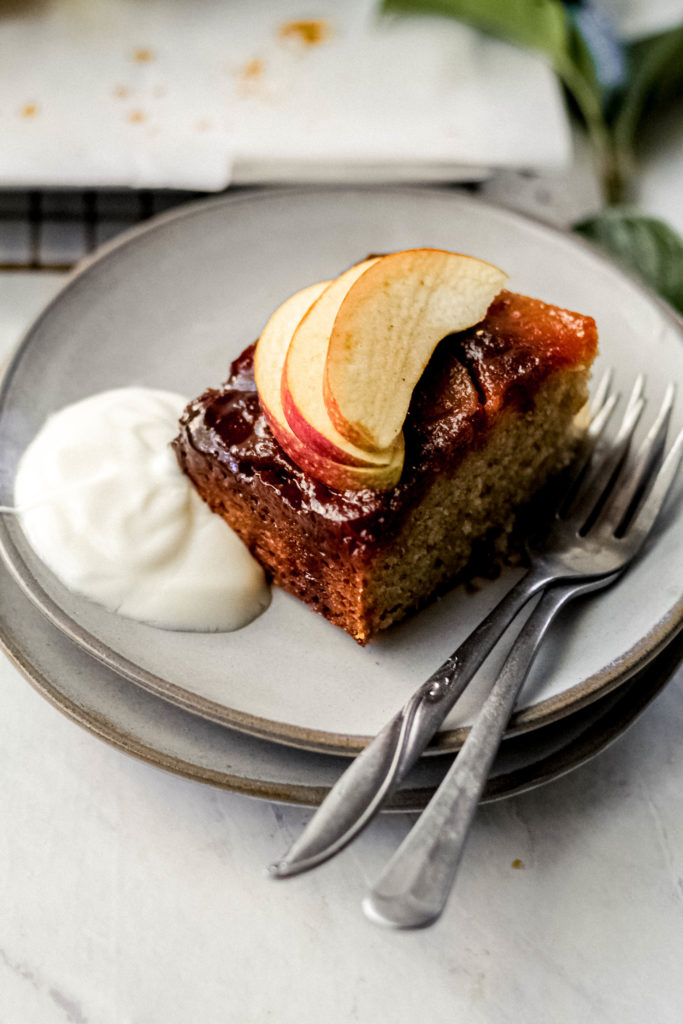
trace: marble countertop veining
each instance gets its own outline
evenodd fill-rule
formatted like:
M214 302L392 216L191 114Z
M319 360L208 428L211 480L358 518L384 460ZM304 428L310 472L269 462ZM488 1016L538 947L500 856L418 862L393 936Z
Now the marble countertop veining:
M265 866L295 838L311 811L250 799L176 777L121 754L64 718L32 689L5 656L0 660L0 1024L214 1024L310 1024L348 1022L515 1024L643 1024L681 1024L683 1007L683 669L623 737L583 767L543 788L479 809L454 893L443 919L430 930L397 934L371 925L360 911L361 898L413 821L411 814L384 816L344 854L314 873L280 883L268 879ZM7 355L21 328L60 285L60 275L0 274L0 359ZM655 209L679 193L683 147L672 153L670 138L646 193Z

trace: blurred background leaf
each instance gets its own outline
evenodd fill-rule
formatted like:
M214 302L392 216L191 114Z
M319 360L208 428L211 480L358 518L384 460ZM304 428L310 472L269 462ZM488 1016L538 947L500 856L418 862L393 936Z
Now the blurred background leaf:
M562 5L555 0L478 0L384 0L384 11L411 11L446 15L469 23L485 31L522 46L544 52L553 62L564 59L568 51L567 20Z
M623 89L611 105L610 120L614 143L614 153L619 164L618 175L627 186L633 180L635 155L639 131L645 118L655 116L670 103L683 96L683 24L674 29L635 41L629 45L627 53L628 77Z
M683 239L663 221L627 210L611 208L596 216L585 220L574 226L577 231L606 250L625 268L636 272L657 292L683 314Z

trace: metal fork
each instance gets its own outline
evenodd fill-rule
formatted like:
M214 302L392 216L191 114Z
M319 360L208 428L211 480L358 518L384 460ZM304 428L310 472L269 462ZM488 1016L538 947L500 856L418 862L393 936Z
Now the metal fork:
M418 759L472 678L519 611L534 595L575 575L574 569L547 542L532 550L532 567L450 657L429 677L351 764L333 787L303 832L285 856L271 866L271 873L278 878L287 877L317 866L343 849L367 826ZM623 461L644 404L642 377L636 381L618 435L612 444L604 445L601 438L616 401L610 394L610 373L602 378L591 407L591 422L582 456L576 460L575 478L583 474L592 456L593 472L581 492L590 508ZM656 438L650 436L651 460L662 446L672 401L670 392L666 398L659 418ZM644 479L646 474L644 465L641 470ZM577 516L584 514L575 508Z
M440 916L452 887L474 813L518 695L541 642L558 611L577 596L611 585L630 564L647 539L683 456L683 431L678 437L662 465L662 457L674 392L670 387L660 413L632 464L599 477L594 473L566 515L557 519L548 537L552 560L560 560L574 580L546 591L516 641L459 754L422 816L395 854L362 906L373 921L398 927L421 927L432 923ZM642 398L638 398L630 403L626 421Z

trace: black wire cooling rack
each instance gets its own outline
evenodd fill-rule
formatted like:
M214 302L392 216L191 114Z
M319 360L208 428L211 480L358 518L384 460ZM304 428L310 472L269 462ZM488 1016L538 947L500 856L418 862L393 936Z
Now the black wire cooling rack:
M113 191L97 190L69 190L49 191L27 190L0 190L0 270L63 271L71 268L86 255L122 231L159 213L205 194L182 191L124 190Z
M155 215L192 200L204 197L210 193L175 190L133 190L72 189L52 190L0 189L0 271L67 271L101 245L125 230ZM544 177L530 171L502 171L485 182L459 183L449 186L459 191L472 193L532 214L553 223L565 223L572 219L565 208L572 200L563 177ZM242 190L233 186L229 192Z

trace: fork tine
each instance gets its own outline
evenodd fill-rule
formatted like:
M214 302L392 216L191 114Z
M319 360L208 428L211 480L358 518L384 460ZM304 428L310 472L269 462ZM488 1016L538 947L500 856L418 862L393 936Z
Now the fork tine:
M610 485L616 472L621 465L628 452L632 437L645 404L645 400L642 396L643 381L642 374L636 381L629 399L620 428L614 441L601 452L598 444L595 449L593 463L589 468L588 480L570 506L569 512L583 523L581 532L585 532Z
M610 366L604 373L589 403L589 414L591 423L602 409L606 401L610 391L613 377L613 371Z
M588 425L577 449L575 457L570 465L562 473L557 483L555 494L555 514L561 517L569 507L576 493L579 482L583 477L613 411L619 399L619 395L609 395L613 374L612 368L608 368L603 375L594 394L588 402Z
M675 395L675 386L672 382L668 387L659 412L639 450L631 466L624 469L597 520L595 525L610 530L618 535L623 531L627 524L629 515L633 513L637 502L642 498L663 458L666 442L666 437Z
M613 377L613 369L610 367L604 372L588 405L588 416L589 424L586 433L587 447L592 451L601 436L615 406L619 399L619 394L610 394Z
M647 537L664 502L678 471L683 455L683 430L681 430L675 440L655 479L649 494L628 526L625 533L625 538L631 549L631 555L636 553Z
M645 376L641 372L637 377L634 383L627 408L627 410L638 402L639 399L644 398L644 390Z
M587 433L593 444L589 447L593 448L603 434L604 430L619 399L619 394L613 394L606 400L602 406L598 408L592 418Z

